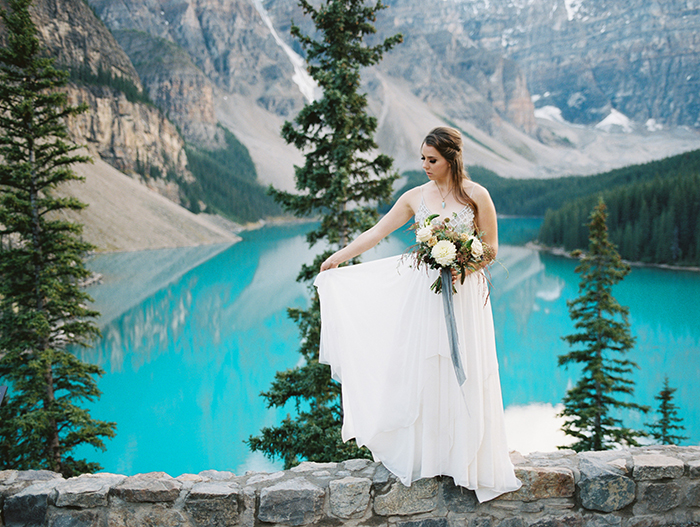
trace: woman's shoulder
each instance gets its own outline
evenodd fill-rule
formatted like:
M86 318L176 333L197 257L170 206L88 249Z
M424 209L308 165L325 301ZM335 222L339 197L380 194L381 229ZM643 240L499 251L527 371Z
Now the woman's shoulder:
M399 199L411 205L414 210L419 204L422 198L423 189L425 185L419 185L406 191L401 195Z
M468 195L477 202L481 200L486 199L491 200L490 195L487 189L483 186L471 180L466 180L464 184L464 188Z

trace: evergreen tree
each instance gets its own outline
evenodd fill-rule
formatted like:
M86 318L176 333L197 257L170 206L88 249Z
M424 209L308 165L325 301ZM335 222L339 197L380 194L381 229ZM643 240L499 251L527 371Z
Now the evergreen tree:
M665 377L663 389L654 398L660 402L657 411L659 415L659 419L653 423L646 425L655 439L662 444L667 445L676 445L689 438L685 436L675 435L676 432L684 431L685 427L681 425L682 419L678 417L678 408L673 402L673 395L677 389L669 387L668 377Z
M363 0L326 0L315 9L307 0L299 0L304 13L311 16L317 30L318 40L314 40L293 25L291 31L306 51L310 74L323 91L323 97L306 105L292 122L286 122L281 130L283 138L306 154L304 167L295 167L297 194L271 189L272 194L285 210L299 217L320 216L320 225L306 236L309 246L325 239L330 249L317 257L312 264L303 266L297 280L309 283L317 273L321 263L334 249L347 245L353 237L373 225L377 219L376 203L390 200L394 175L391 157L372 153L377 147L373 138L378 121L367 114L367 98L360 92L360 68L379 63L383 54L402 40L398 34L372 47L362 43L365 36L375 33L373 23L377 12L385 7L380 1L373 6L365 6ZM248 438L250 449L264 452L269 457L282 457L287 468L304 460L337 461L354 457L369 457L369 452L352 443L344 444L341 439L342 411L340 400L340 386L331 379L329 367L319 364L320 316L319 301L313 286L309 284L312 299L309 309L290 309L289 313L300 329L303 366L277 373L270 390L262 394L270 406L281 407L294 400L298 415L284 419L282 426L262 429L260 436Z
M628 376L637 365L624 357L633 347L635 340L630 333L627 308L619 305L612 294L612 286L622 280L630 271L629 266L622 261L614 245L609 241L606 223L606 207L601 198L590 216L588 253L583 256L575 271L581 275L578 298L567 303L571 317L578 332L563 338L570 346L578 348L558 358L559 365L580 364L582 368L582 376L575 386L568 390L563 400L564 409L559 415L568 419L562 428L565 433L578 440L570 447L577 451L604 450L622 442L637 446L636 438L645 434L624 427L620 419L612 415L613 410L634 409L646 412L647 408L630 401L620 400L618 396L625 396L630 399L634 391L634 383Z
M28 10L31 0L8 0L10 11L0 10L6 33L6 46L0 49L0 179L0 380L11 385L6 402L0 409L0 469L49 469L68 475L99 470L98 464L72 458L72 450L83 443L104 449L101 438L114 436L114 424L94 420L76 403L100 396L93 376L101 373L99 367L83 363L66 349L73 345L85 345L99 332L92 319L99 314L85 307L88 296L79 287L79 281L89 275L81 259L91 246L79 240L82 226L60 219L61 210L79 210L85 206L75 199L54 196L54 189L64 182L79 179L70 169L70 165L90 159L73 153L78 147L68 144L64 120L86 109L67 105L66 95L56 90L67 83L68 73L54 69L51 59L44 57Z

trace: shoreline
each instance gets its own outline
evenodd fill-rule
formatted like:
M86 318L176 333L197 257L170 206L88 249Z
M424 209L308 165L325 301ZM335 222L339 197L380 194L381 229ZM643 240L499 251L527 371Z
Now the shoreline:
M652 268L673 271L679 271L700 272L700 266L681 266L666 264L654 263L636 262L625 260L621 260L632 267L641 268ZM565 250L563 247L550 247L531 241L526 243L525 247L569 259L577 259L571 256L570 251Z
M267 226L278 226L293 225L313 222L318 220L313 218L277 217L270 218L244 224L237 223L222 216L202 213L196 215L211 225L232 235L234 237L230 240L213 240L209 242L195 243L179 243L149 247L108 249L100 248L99 245L93 242L98 248L90 253L90 255L103 254L111 254L144 251L152 251L164 249L172 249L216 245L233 245L241 241L240 233L245 232L258 230Z

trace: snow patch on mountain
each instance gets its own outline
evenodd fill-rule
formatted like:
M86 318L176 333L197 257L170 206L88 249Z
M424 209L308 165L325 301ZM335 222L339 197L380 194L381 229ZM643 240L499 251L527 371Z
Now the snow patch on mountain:
M621 131L625 133L629 133L633 132L633 128L632 121L626 116L620 112L614 109L611 109L610 114L595 126L595 128L608 132L616 132Z
M306 70L306 64L303 58L294 51L283 41L275 29L269 16L266 10L262 4L261 0L254 0L253 4L260 15L263 21L270 31L277 44L279 45L288 57L294 69L294 74L291 79L298 85L300 91L309 103L315 101L315 94L318 88L316 83Z
M567 13L567 17L569 21L573 21L580 9L583 3L583 0L565 0L565 6Z
M654 119L650 118L645 122L645 126L648 131L651 132L655 132L663 130L663 126Z
M536 118L544 119L552 121L562 123L566 123L559 108L554 106L549 105L534 109L534 114Z

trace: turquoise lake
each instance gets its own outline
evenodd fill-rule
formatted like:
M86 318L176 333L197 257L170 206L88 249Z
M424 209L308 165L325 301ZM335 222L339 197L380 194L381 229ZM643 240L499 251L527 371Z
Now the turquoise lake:
M269 387L276 371L296 366L299 360L297 327L286 317L286 308L306 306L308 292L294 280L302 264L313 259L304 239L307 224L264 228L244 233L242 242L229 246L212 246L100 255L89 261L90 268L104 275L103 283L88 289L101 313L102 336L93 348L79 351L81 359L100 365L106 373L99 381L102 397L90 407L94 418L117 422L117 437L107 442L106 453L83 447L78 454L101 464L106 471L130 475L161 470L173 476L210 469L229 470L241 474L248 470L279 470L281 464L249 452L243 441L262 427L275 424L294 409L268 410L259 393ZM500 265L492 266L492 302L510 449L522 451L551 450L566 441L554 416L567 388L575 382L579 371L557 367L557 356L569 350L560 337L575 332L565 302L578 296L578 278L573 260L540 252L523 245L537 233L539 220L500 218ZM617 300L630 309L630 323L637 343L630 357L640 365L634 374L636 402L657 407L654 398L668 375L688 438L683 444L700 444L700 309L700 273L636 267L614 291ZM412 233L400 232L366 256L365 260L399 253L412 243ZM639 429L656 417L631 412L622 416L626 425Z

